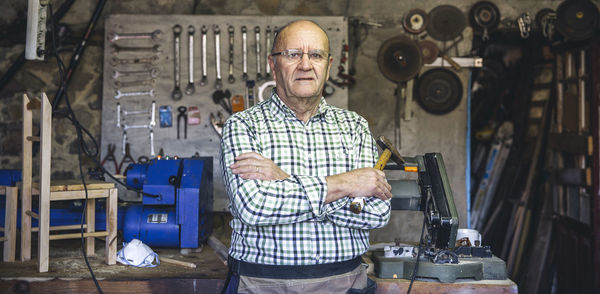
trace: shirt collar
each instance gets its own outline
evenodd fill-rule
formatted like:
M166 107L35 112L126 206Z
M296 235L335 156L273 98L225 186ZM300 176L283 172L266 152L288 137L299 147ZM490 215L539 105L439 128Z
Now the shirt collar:
M271 104L270 108L275 117L279 119L289 119L296 120L298 119L295 114L281 99L276 92L274 87L272 91L271 100L270 98ZM326 101L324 97L321 96L317 111L311 118L311 120L317 118L326 121L332 117L328 114L331 107Z

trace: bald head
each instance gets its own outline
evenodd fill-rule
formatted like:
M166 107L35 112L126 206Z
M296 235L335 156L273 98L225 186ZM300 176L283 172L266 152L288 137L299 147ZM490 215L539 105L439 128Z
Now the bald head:
M316 23L312 21L308 20L296 20L298 21L293 21L280 28L275 36L272 48L271 49L271 53L279 52L284 49L286 43L289 38L294 38L294 33L303 30L313 30L318 33L322 35L324 42L323 47L328 53L330 48L329 43L329 39L325 31Z

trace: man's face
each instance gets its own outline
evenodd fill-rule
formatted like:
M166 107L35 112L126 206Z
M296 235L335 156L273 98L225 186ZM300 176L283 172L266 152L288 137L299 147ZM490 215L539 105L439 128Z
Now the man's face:
M269 56L269 63L274 74L274 78L276 85L277 94L283 99L294 97L297 98L321 98L325 81L328 79L333 58L327 57L320 61L315 61L310 59L308 54L303 54L299 61L292 61L284 56ZM328 43L326 35L315 25L311 23L297 23L290 27L282 33L280 45L275 51L279 52L290 49L296 49L300 50L304 53L317 49L328 53Z

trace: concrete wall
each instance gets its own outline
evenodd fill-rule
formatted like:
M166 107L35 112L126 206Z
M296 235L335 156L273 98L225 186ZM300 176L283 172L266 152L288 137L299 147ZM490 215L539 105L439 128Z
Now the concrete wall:
M199 14L242 15L355 16L364 21L378 23L381 27L370 27L358 52L357 62L356 85L349 90L349 108L364 116L369 122L374 136L384 135L389 138L394 138L394 110L396 85L383 77L376 64L377 52L382 43L389 38L402 33L402 17L409 9L418 8L428 11L440 4L452 4L467 13L475 0L451 1L398 1L390 0L350 1L338 0L328 1L306 0L285 1L271 0L203 0L195 1L155 0L149 1L132 0L128 1L108 1L78 68L74 74L68 92L72 106L83 126L89 129L94 138L100 140L103 42L104 16L111 14ZM458 108L449 115L436 117L425 113L416 105L413 120L402 122L402 134L401 155L412 156L434 151L443 153L451 181L462 227L466 226L465 172L466 100L464 98ZM20 135L21 131L20 96L25 92L36 94L45 90L53 98L59 81L55 60L51 59L46 62L27 62L0 93L0 168L20 168ZM27 1L2 0L3 13L0 17L0 31L4 36L0 42L0 72L4 73L23 49ZM74 129L67 119L56 118L53 126L52 177L57 178L66 178L78 176L77 146ZM418 239L422 217L420 213L394 212L390 226L373 233L373 241L392 241L396 236L410 242ZM76 1L63 20L75 32L70 41L80 38L97 1ZM533 15L543 7L555 8L561 1L511 1L507 4L495 0L503 17L515 17L528 10ZM461 56L470 52L471 30L468 26L464 33L465 39L459 46ZM468 71L464 70L460 74L465 92L467 91ZM71 58L67 50L60 55L66 63ZM397 172L391 172L389 178L402 178ZM64 1L53 1L55 10ZM86 168L93 166L88 159L84 164Z

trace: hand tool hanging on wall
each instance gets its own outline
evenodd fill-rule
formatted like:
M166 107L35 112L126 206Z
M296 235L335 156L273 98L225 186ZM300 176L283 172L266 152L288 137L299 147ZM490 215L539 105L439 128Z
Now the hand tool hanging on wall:
M243 67L243 74L242 78L245 82L246 81L248 77L247 70L247 30L246 26L242 26L241 28L242 36L242 47Z
M119 99L123 97L140 96L145 96L154 97L154 91L155 90L151 89L147 91L123 92L119 91L121 90L116 90L115 93L114 99Z
M246 109L251 107L255 105L255 81L253 80L250 80L246 81L246 95L245 100L247 104Z
M214 28L215 52L215 61L216 75L216 79L215 88L217 89L221 89L222 87L221 64L220 49L220 29L218 25L215 25Z
M216 117L211 111L210 116L210 118L211 124L219 136L223 135L222 134L222 128L225 122L225 121L220 111L218 111Z
M234 54L234 33L235 29L231 24L228 28L229 38L229 73L228 82L230 83L234 83L235 79L233 75Z
M517 19L517 23L519 28L520 34L523 39L527 39L529 37L532 27L532 22L530 16L528 12L525 12L520 15Z
M231 103L229 99L231 96L231 92L228 90L224 90L219 89L214 92L212 96L213 102L218 105L219 105L226 111L230 114L232 114L232 110Z
M183 106L179 106L177 110L178 110L179 113L177 119L177 139L180 139L180 128L181 122L183 119L184 135L184 139L187 139L187 107Z
M150 77L154 78L158 77L158 73L159 73L158 69L154 68L150 68L145 70L127 71L122 71L114 70L111 75L113 79L117 79L121 77L129 76L133 76L146 75Z
M131 156L130 151L130 147L129 143L124 143L124 156L121 161L119 165L119 170L122 170L123 165L126 163L135 163L135 159ZM125 138L125 134L124 132L124 136Z
M554 35L556 28L556 22L557 16L555 11L548 8L544 8L536 13L535 19L535 23L542 34L547 40L554 40Z
M111 66L115 66L123 64L140 64L155 65L159 59L159 57L157 56L149 56L151 57L137 58L123 58L113 57L111 60Z
M194 26L190 25L189 27L188 25L188 84L185 90L186 95L191 95L195 92L194 77L194 36L195 30Z
M200 87L206 85L207 81L207 34L208 30L204 24L201 28L201 40L202 62L202 78L200 82L199 83Z
M459 77L450 70L443 68L434 68L424 73L417 78L414 85L413 95L421 107L426 111L432 114L441 115L448 113L455 109L460 103L463 91L462 84Z
M162 52L162 46L157 44L158 45L148 46L122 46L114 44L112 47L113 51L113 55L118 55L119 53L136 52L147 52L151 53L158 54Z
M122 82L118 80L114 80L114 85L116 89L127 88L145 86L154 86L156 79L147 79L145 80L139 80Z
M180 87L180 62L181 58L180 53L180 36L182 31L182 27L178 24L173 27L174 39L174 89L171 96L173 100L177 101L182 98L182 93Z
M268 59L269 54L270 56L271 44L271 30L270 26L266 26L266 43L265 50L265 79L269 80L271 77L271 71Z
M262 81L261 66L261 60L260 56L261 52L260 39L260 26L256 26L255 28L256 48L256 67L257 75L256 80L258 83L261 79Z
M116 174L120 174L120 170L115 156L114 153L116 149L116 145L114 144L108 144L108 150L107 154L103 159L101 162L101 166L104 167L104 164L108 161L113 163L114 164L115 172Z
M495 29L499 23L500 19L500 12L498 8L494 3L487 1L479 1L472 6L469 13L469 18L471 26L476 31L483 31L482 40L485 41L489 40L489 32Z
M153 157L155 156L154 143L154 133L152 129L150 129L149 134L150 151L150 155Z
M394 133L395 139L395 144L399 149L401 144L400 127L400 114L402 101L404 103L404 120L410 120L412 113L412 98L407 98L406 91L407 82L415 77L419 72L423 63L423 59L421 54L421 50L415 41L405 35L399 35L385 41L379 49L377 59L379 69L386 78L398 84L396 94L395 129Z
M160 40L162 35L162 31L160 30L156 30L152 32L138 33L117 33L113 32L109 34L108 38L111 43L113 43L119 40L150 40L155 41L155 42Z

